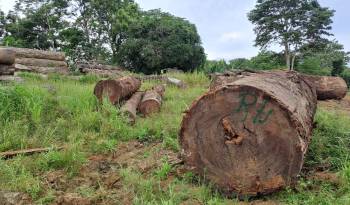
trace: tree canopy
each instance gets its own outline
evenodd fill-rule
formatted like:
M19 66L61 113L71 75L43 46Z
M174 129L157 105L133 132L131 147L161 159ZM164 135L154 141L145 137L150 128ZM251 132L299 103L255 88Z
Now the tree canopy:
M325 37L331 35L330 31L332 22L331 17L334 15L334 11L326 7L322 7L317 0L258 0L254 9L249 12L248 18L255 26L254 30L257 36L256 35L255 45L265 49L268 46L272 44L277 44L284 48L284 52L286 64L289 69L294 69L294 61L297 53L304 44L317 44L325 40Z

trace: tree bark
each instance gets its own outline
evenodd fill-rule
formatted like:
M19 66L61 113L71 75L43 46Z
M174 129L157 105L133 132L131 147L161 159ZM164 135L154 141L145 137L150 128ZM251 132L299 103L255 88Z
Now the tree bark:
M207 93L194 102L183 118L180 134L180 142L182 149L182 156L187 167L195 173L205 177L227 194L235 193L242 196L254 196L260 194L266 194L274 192L284 187L294 184L301 170L306 152L310 141L317 101L314 87L295 72L286 72L259 73L239 79L231 84Z
M14 66L8 65L1 65L0 63L0 75L13 75L15 71L15 70Z
M13 65L15 61L15 52L9 49L4 48L0 48L0 64L9 65Z
M184 89L185 87L186 89L186 84L182 81L178 79L170 77L166 77L166 82L171 85L175 85L176 87Z
M33 58L44 59L60 61L64 61L65 59L65 54L62 52L57 52L40 50L23 48L5 47L6 48L11 50L15 52L16 54L16 58Z
M285 57L287 69L290 70L290 56L289 47L287 43L285 45Z
M133 125L134 123L135 125L137 114L137 109L141 100L143 96L144 92L137 92L122 106L121 110L122 112L128 115L129 119L129 123Z
M348 87L345 81L345 80L340 77L324 76L317 76L307 75L303 74L302 76L311 83L315 86L318 100L325 100L334 99L339 100L345 97L346 96L348 91Z
M108 97L109 101L114 105L118 104L121 100L125 100L127 98L131 96L139 89L141 85L141 81L134 77L128 76L130 77L124 77L114 80L105 80L99 81L96 85L94 89L94 95L96 96L100 103L102 103L103 99L104 96Z
M18 64L29 66L44 67L53 67L60 68L58 67L66 68L68 67L66 62L64 61L60 61L44 59L30 58L16 58L15 62Z
M154 113L159 112L161 107L162 101L162 96L163 96L165 91L165 87L161 85L153 87L151 90L146 91L140 103L138 108L140 113L145 117L147 117Z

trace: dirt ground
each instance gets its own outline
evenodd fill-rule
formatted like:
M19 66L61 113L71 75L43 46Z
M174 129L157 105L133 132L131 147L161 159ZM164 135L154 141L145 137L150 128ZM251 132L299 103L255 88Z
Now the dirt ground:
M335 100L319 101L317 105L325 109L329 110L333 110L336 112L349 114L350 116L350 95L347 95L344 99L340 100Z

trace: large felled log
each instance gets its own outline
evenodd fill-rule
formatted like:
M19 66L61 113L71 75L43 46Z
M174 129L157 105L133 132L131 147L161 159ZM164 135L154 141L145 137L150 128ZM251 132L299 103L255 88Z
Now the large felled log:
M344 98L348 92L348 88L346 83L345 80L340 77L324 76L323 76L302 75L305 79L309 80L315 86L318 100L322 100L335 99L339 100Z
M15 70L14 66L10 65L1 65L0 63L0 75L13 75L15 71Z
M139 89L141 85L141 81L134 77L129 76L127 77L123 77L115 80L109 79L111 80L105 80L99 81L96 85L94 89L94 94L100 102L101 104L104 96L108 97L109 101L114 105L118 103L122 100L124 100L132 95Z
M16 58L15 62L18 64L29 66L42 67L53 67L58 68L62 67L63 68L67 68L67 63L64 61L60 61L44 59L28 58Z
M183 159L190 170L203 176L227 193L252 196L260 194L267 194L293 184L301 170L310 139L313 126L313 122L317 101L314 87L305 80L298 74L293 72L272 72L252 75L240 79L229 85L210 91L194 102L183 118L180 134L180 141Z
M162 85L161 85L153 87L151 90L146 91L139 105L138 109L141 114L145 117L146 117L152 114L152 113L159 112L161 107L162 101L162 96L163 96L165 91L165 87Z
M185 87L186 89L186 84L182 81L178 79L170 77L167 77L165 78L167 83L171 85L175 85L176 87L184 89Z
M68 67L47 67L29 66L19 64L15 64L14 66L16 71L21 71L32 72L44 74L56 73L63 74L68 74L69 72Z
M129 122L130 124L134 124L136 120L137 114L137 109L140 102L144 93L145 92L137 92L122 106L121 111L126 114L127 114L129 118Z
M31 58L46 59L60 61L64 61L65 59L65 54L62 52L57 52L40 50L23 48L5 47L6 48L11 50L15 52L16 54L16 58Z
M4 48L0 48L0 64L9 65L10 65L14 64L15 60L15 52L9 49Z

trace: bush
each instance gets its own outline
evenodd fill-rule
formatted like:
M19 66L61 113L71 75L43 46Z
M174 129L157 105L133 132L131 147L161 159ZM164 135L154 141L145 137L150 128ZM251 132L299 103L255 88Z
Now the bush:
M319 58L315 57L307 57L301 61L297 66L296 70L303 73L314 75L330 75L331 73L330 69L321 67L321 62Z
M348 68L346 69L342 72L340 76L345 80L349 88L350 86L350 69Z

